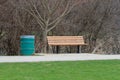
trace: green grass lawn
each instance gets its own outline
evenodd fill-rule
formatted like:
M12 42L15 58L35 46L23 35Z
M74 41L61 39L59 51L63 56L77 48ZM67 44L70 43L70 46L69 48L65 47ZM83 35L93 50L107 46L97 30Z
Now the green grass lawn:
M46 62L30 63L0 63L0 80L120 80L120 60L110 60L106 61L102 60L104 61L81 61L65 62Z

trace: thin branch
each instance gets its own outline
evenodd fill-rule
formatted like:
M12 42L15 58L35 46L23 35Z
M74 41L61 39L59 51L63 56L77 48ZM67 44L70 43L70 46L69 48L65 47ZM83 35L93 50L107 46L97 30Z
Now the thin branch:
M54 28L60 23L62 19L60 19L54 24L55 25L51 27L46 31L48 32L52 30Z
M49 24L49 26L52 25L58 21L56 20L58 20L66 15L67 12L69 8L69 4L68 3L63 13L53 21Z
M44 20L38 11L36 6L34 5L32 1L31 2L31 3L37 14L42 22L44 22Z
M44 31L44 28L39 18L33 13L26 9L23 9L26 11L36 19L38 23L41 27Z
M53 8L51 12L51 15L53 15L55 11L59 8L60 4L62 4L63 0L59 1L61 2L57 2L56 0L55 5Z
M46 8L48 11L48 15L52 14L51 13L51 11L48 0L44 0L45 2Z

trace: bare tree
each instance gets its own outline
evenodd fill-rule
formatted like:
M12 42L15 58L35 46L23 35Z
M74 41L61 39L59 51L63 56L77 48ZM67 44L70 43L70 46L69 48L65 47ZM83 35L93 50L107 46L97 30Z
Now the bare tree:
M47 53L46 52L47 38L48 32L55 28L62 20L64 16L65 16L70 12L73 7L77 5L80 1L80 0L77 1L79 2L75 2L72 0L58 0L60 1L56 0L38 0L40 1L36 0L24 0L25 6L22 7L25 11L32 15L37 22L41 28L43 32L43 38L42 36L43 40L44 46L43 52Z

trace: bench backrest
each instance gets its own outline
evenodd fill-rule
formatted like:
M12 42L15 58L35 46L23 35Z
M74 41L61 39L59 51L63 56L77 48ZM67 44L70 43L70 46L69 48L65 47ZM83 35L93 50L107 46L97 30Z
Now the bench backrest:
M53 46L58 45L64 45L62 46L66 45L64 46L69 45L67 46L72 45L85 45L85 43L83 37L84 36L47 36L49 46L50 45L55 45Z

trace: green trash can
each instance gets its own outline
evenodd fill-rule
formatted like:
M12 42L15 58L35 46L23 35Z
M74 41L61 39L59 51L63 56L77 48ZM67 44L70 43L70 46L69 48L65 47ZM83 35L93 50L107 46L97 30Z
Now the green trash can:
M35 36L33 35L23 35L21 36L20 37L20 54L23 55L27 55L25 56L30 55L31 55L35 53Z

